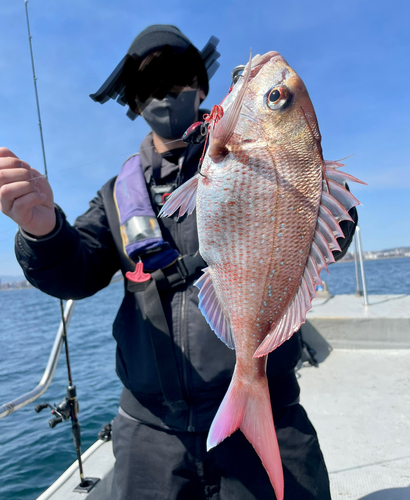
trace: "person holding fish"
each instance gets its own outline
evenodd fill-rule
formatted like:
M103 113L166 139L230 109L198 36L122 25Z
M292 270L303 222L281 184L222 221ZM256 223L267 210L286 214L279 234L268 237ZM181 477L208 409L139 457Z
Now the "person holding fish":
M92 99L103 104L111 98L128 107L127 117L134 119L140 114L152 129L134 156L125 161L118 176L106 183L91 202L89 210L70 225L60 207L54 204L52 190L47 180L5 147L0 149L0 209L20 226L16 238L16 255L29 282L46 293L64 299L82 299L107 286L119 268L125 278L125 296L112 329L117 343L116 370L124 386L118 414L112 424L115 461L112 500L186 499L235 500L330 500L329 479L315 431L299 401L299 389L294 370L301 355L300 327L320 279L320 269L346 252L354 233L357 214L343 182L356 179L336 169L341 165L323 161L316 117L302 81L279 54L272 52L251 60L221 106L207 113L199 107L209 91L209 80L218 67L217 39L213 36L201 52L173 25L152 25L139 34L122 60ZM184 143L183 132L196 122L195 128ZM204 157L204 138L210 145ZM197 217L188 215L196 206ZM287 149L290 138L295 150Z

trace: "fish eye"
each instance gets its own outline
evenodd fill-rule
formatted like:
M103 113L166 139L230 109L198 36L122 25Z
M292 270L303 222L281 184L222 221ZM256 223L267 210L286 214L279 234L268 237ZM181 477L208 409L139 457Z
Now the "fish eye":
M268 92L266 96L266 103L269 108L273 110L282 107L286 103L288 99L289 93L287 88L283 86L279 87L275 87Z
M279 90L278 89L274 89L269 93L268 98L269 102L274 104L279 100L280 96L281 95Z

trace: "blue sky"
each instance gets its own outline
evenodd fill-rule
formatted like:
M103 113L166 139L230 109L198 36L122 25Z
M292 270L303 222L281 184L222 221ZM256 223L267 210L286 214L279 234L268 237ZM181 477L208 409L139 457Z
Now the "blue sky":
M352 155L345 170L367 182L369 187L353 185L354 193L362 202L359 212L364 248L370 250L410 245L410 121L409 62L410 42L408 21L410 13L409 3L403 1L390 4L376 0L313 1L291 0L284 2L272 0L194 2L190 0L181 1L79 0L29 0L29 8L49 175L56 201L65 211L70 222L87 209L88 202L107 180L117 174L124 159L137 150L148 129L141 118L132 123L125 115L124 109L112 101L102 106L92 101L87 95L96 91L123 56L136 35L149 24L167 23L176 25L201 49L212 34L220 38L221 66L211 82L211 90L205 104L209 107L221 101L229 89L231 69L248 61L250 47L254 55L277 49L305 81L318 116L325 159L337 159ZM34 167L43 170L25 19L24 0L14 1L0 0L0 145L7 147ZM0 212L0 274L21 274L12 249L16 225Z

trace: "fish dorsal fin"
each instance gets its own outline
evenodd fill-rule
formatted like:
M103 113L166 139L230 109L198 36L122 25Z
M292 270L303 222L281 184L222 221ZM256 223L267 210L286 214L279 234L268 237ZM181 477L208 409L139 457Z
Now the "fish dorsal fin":
M340 250L336 237L345 237L339 225L340 220L351 219L347 211L360 203L344 186L344 181L356 179L342 172L335 180L330 180L336 168L329 166L329 162L325 162L325 173L328 181L323 183L324 187L329 184L329 192L323 189L317 223L311 247L297 292L280 320L272 329L255 352L254 357L265 356L291 337L306 320L306 313L312 308L312 300L316 296L315 285L321 284L320 271L335 261L331 251Z
M368 184L342 171L338 170L340 168L345 166L345 164L340 163L333 161L329 161L325 160L324 162L326 174L326 177L339 183L340 184L344 185L345 182L353 182L362 184L366 185Z
M194 284L200 289L199 296L199 308L212 329L221 340L231 349L235 349L234 340L231 327L229 322L225 315L220 302L215 291L209 269L208 267L203 270L203 275Z
M243 84L236 97L232 103L224 113L221 119L217 122L215 126L211 123L210 139L210 143L208 155L215 163L221 163L228 153L226 146L233 134L238 121L244 99L247 89L251 71L251 64L252 54L250 57L244 77Z
M180 217L186 213L191 214L196 206L196 194L199 178L199 174L197 174L179 187L172 193L165 203L158 215L160 217L168 217L173 215L178 208Z

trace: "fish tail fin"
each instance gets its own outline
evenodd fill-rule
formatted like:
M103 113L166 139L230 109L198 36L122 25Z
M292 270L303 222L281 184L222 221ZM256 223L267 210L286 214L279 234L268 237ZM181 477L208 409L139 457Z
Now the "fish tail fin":
M261 380L261 384L255 385L244 384L234 375L227 392L213 421L208 435L207 446L208 450L214 447L239 428L247 439L251 443L261 460L273 487L278 500L283 500L284 492L284 485L283 472L278 443L274 426L267 379Z

